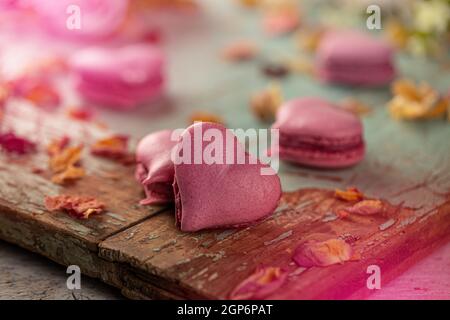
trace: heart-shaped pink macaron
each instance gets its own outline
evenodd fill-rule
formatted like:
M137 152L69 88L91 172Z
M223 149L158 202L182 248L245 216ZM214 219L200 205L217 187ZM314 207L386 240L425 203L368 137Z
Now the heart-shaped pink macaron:
M155 46L144 44L135 44L118 48L108 48L94 47L81 50L75 53L71 58L69 63L72 71L76 78L76 87L79 93L86 99L102 105L123 109L128 109L147 101L161 94L163 89L164 81L164 57L161 51Z
M179 156L175 160L175 177L173 186L175 195L176 215L176 222L182 231L197 231L203 229L225 227L238 227L258 221L271 214L277 206L281 193L280 179L273 170L245 151L232 131L218 124L198 122L192 125L184 131L177 147ZM262 168L269 171L272 175L261 175Z
M171 159L171 151L178 142L171 139L173 130L163 130L152 133L144 137L139 143L136 150L136 157L137 165L135 174L136 178L143 186L146 195L145 199L141 200L140 204L144 205L161 204L173 202L174 198L172 186L174 174L174 165Z

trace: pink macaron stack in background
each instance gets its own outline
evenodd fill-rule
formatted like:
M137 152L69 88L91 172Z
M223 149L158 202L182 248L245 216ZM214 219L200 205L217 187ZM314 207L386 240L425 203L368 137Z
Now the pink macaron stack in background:
M329 31L320 42L317 52L316 63L316 67L318 76L321 81L328 83L363 86L380 86L388 84L395 77L395 70L393 60L393 50L387 43L382 40L361 32L360 31Z
M157 47L147 44L133 44L118 48L111 48L93 47L80 50L71 57L69 64L75 79L77 91L84 99L100 105L122 110L128 110L162 95L164 86L164 55Z
M282 105L278 112L276 121L272 128L278 129L280 134L279 153L280 158L297 164L313 167L324 168L342 168L354 165L364 159L365 147L362 124L358 117L351 113L342 109L323 99L314 97L306 97L289 101Z

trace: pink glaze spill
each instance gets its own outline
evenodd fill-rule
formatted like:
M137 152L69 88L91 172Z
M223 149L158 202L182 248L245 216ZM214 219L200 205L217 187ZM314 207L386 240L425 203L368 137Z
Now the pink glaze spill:
M280 109L277 115L277 119L272 128L280 130L280 141L279 152L280 158L299 164L316 167L333 168L339 168L353 165L364 159L365 147L362 134L363 130L361 121L353 114L337 107L323 99L314 97L306 97L286 102Z
M395 77L395 69L393 63L393 51L389 45L382 40L375 38L363 33L355 31L332 31L325 35L320 44L317 53L317 63L318 75L321 80L325 82L353 85L375 86L388 84Z
M143 185L146 196L140 203L144 205L157 204L161 204L173 202L174 198L172 186L174 175L174 166L171 157L171 151L178 141L171 141L172 130L163 130L148 135L141 140L137 147L136 154L137 166L135 175L137 180Z
M178 152L182 151L183 156L191 150L190 157L191 163L175 163L175 177L173 186L175 195L176 215L176 221L181 230L190 232L208 228L237 227L250 224L262 219L271 214L277 206L281 193L280 178L272 171L273 175L261 175L261 168L268 168L266 166L245 151L232 132L221 125L210 123L199 122L192 125L182 134L178 148ZM227 141L232 141L233 145L223 143L222 148L217 151L223 164L214 163L210 164L203 162L194 164L194 152L200 150L201 154L205 154L212 142L204 141L206 131L211 134L226 137ZM232 164L226 161L226 155L232 152L243 152L246 160L244 164ZM198 130L203 132L199 150L195 148Z
M126 110L153 99L161 95L164 87L164 58L162 52L153 45L145 44L137 44L119 48L102 48L98 47L88 48L75 53L70 61L71 70L76 77L76 87L79 93L87 100L106 106Z

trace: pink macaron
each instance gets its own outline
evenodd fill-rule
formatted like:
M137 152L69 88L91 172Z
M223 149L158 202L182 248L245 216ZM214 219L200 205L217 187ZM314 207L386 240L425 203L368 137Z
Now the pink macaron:
M395 77L395 70L393 60L393 50L385 41L371 36L365 33L354 31L329 31L320 42L317 52L316 65L317 73L320 80L327 83L332 83L348 85L373 86L379 86L388 84Z
M182 161L176 161L175 168L174 188L176 212L176 222L182 231L192 232L204 229L227 227L240 227L256 222L270 215L278 205L278 201L281 195L281 189L279 177L271 168L263 164L247 152L232 132L221 125L211 123L197 122L186 129L181 136L178 148L178 154L183 154ZM245 160L240 163L235 160L238 154L244 155ZM209 161L204 155L215 155L217 161ZM272 170L269 175L261 174L261 168L268 169L266 173ZM221 140L221 143L212 148L212 142Z
M128 12L129 2L124 0L31 0L27 0L27 4L31 6L37 14L46 30L50 33L65 38L85 40L97 40L106 38L114 35L125 22Z
M95 47L83 49L72 56L69 64L75 77L77 92L85 99L100 105L118 109L127 110L149 101L162 94L164 86L164 57L162 53L157 47L147 44L135 44L119 48L107 48Z
M277 119L272 128L279 129L280 140L279 145L279 154L280 158L297 164L321 168L339 168L348 167L356 164L364 158L365 148L362 123L358 117L351 113L342 109L323 99L314 97L306 97L289 101L282 105L277 114Z
M174 165L171 158L172 149L176 146L177 142L172 139L173 130L164 130L152 133L144 137L138 144L136 151L136 157L137 165L135 174L136 178L142 185L145 192L146 198L141 200L140 204L145 205L173 203L174 199L172 186L174 175Z

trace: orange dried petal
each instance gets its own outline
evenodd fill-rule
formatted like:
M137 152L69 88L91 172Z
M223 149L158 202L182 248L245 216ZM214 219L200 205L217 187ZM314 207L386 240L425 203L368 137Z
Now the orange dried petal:
M383 211L384 207L383 202L379 200L364 200L355 204L351 207L344 209L348 212L352 214L367 215L372 215L377 214Z
M109 158L116 159L124 157L128 154L128 137L123 135L114 135L109 137L101 139L95 142L91 147L91 153L94 155Z
M255 299L263 299L281 287L287 277L287 273L278 267L259 267L255 272L242 282L232 291L230 295L230 299L234 300Z
M327 266L344 262L351 259L353 253L350 245L343 240L339 239L332 239L324 241L318 241L312 240L305 242L298 247L295 251L293 259L299 267Z
M224 121L218 116L214 114L202 111L197 111L192 114L189 119L190 123L199 122L208 122L220 124L224 124Z
M85 197L65 195L58 195L60 196L51 197L47 196L44 201L46 209L50 211L55 211L62 210L67 212L73 216L80 219L87 219L90 215L94 214L98 214L104 211L105 206L103 203L92 197Z
M277 111L283 102L283 98L281 90L278 85L273 84L259 93L257 93L251 98L250 105L251 110L256 117L263 121L272 121L275 117Z
M354 187L350 187L345 190L336 189L335 192L335 197L341 200L350 201L359 201L365 198L364 194Z
M50 168L54 173L58 173L66 170L68 167L73 166L79 162L81 157L81 153L84 146L80 146L70 147L66 147L60 152L52 156L49 161Z
M71 165L68 168L63 171L54 175L53 176L51 180L54 183L62 185L68 182L72 182L72 181L80 179L85 176L85 170L82 168Z
M54 139L48 144L46 149L48 154L51 156L53 156L62 152L70 143L70 138L67 136L63 136L63 137L55 139Z
M230 44L224 48L222 54L223 58L229 61L235 62L239 62L246 61L253 59L258 53L258 48L256 44L248 40L241 40Z

